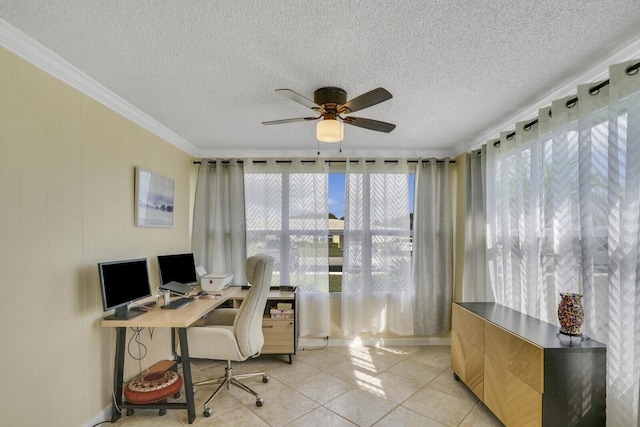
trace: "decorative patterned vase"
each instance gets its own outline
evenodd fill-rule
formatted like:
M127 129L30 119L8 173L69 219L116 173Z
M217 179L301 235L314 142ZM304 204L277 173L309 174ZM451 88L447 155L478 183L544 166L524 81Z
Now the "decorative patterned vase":
M581 329L584 319L584 312L582 299L583 295L574 293L560 293L561 300L558 307L558 317L560 324L560 333L572 336L581 336Z

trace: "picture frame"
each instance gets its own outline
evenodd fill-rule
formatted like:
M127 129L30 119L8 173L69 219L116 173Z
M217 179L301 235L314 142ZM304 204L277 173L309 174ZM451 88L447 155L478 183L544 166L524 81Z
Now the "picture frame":
M135 225L141 227L173 227L174 196L174 181L151 171L140 167L135 167Z

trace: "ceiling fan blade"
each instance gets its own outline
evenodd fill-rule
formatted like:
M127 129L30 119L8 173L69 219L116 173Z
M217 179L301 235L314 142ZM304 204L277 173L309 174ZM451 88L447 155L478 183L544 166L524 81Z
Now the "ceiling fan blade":
M292 100L301 104L316 111L320 112L324 112L325 110L313 101L303 96L292 90L288 89L276 89L276 92L287 97Z
M344 123L363 128L376 131L383 132L387 133L392 131L396 126L395 124L370 119L355 117L349 116L351 117L345 117L343 120Z
M321 117L303 117L299 118L295 118L278 120L262 122L263 125L270 125L288 123L304 121L308 121L315 120L319 119Z
M340 113L349 113L361 110L372 106L392 98L392 95L385 89L380 87L359 96L349 101L341 106Z

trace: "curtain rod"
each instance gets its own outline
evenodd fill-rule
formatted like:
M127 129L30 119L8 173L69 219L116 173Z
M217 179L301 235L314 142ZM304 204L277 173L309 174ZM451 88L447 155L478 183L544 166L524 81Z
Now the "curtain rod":
M328 164L335 163L346 163L347 160L342 159L328 159L323 161ZM276 164L287 163L292 163L292 160L283 160L275 160ZM265 160L254 160L253 163L256 164L262 164L268 162ZM399 160L385 159L384 162L387 163L397 163ZM316 163L316 160L301 160L301 163ZM414 159L409 159L406 163L418 163L420 160ZM229 160L219 160L220 163L225 164L231 163ZM202 160L195 160L192 164L202 164ZM428 164L430 161L427 159L423 159L421 162L424 164ZM360 161L356 159L351 159L353 160L349 160L350 163L357 163ZM445 160L436 159L436 163L444 163ZM210 164L214 164L218 161L214 160L209 160L208 163ZM376 160L365 160L365 162L370 163L374 163ZM450 159L449 162L451 164L455 164L455 159ZM238 163L242 164L245 162L242 160L238 160Z
M594 86L589 89L589 93L592 95L596 94L603 88L610 84L610 80L607 79L602 82ZM640 68L640 62L637 63L626 68L625 71L627 75L633 75L637 73ZM573 108L577 104L579 100L577 96L568 100L565 105L569 108ZM538 123L538 119L537 118L526 124L525 123L524 130L526 131L530 130L534 125ZM515 130L507 135L506 139L511 140L516 134ZM500 145L500 141L497 141L493 144L495 148ZM549 110L549 114L551 117L552 112Z

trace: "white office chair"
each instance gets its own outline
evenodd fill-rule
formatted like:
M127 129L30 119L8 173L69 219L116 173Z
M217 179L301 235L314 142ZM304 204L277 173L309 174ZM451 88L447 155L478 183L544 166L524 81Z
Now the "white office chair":
M252 285L238 309L216 309L208 316L204 326L191 328L187 330L190 357L221 360L226 360L225 376L193 384L197 386L221 382L219 386L204 405L204 416L209 417L212 411L208 404L225 388L230 389L234 385L255 396L257 406L262 406L263 401L257 393L238 380L256 376L263 376L262 382L268 382L268 378L264 372L236 375L232 375L231 361L243 361L259 355L265 340L262 331L262 320L270 287L274 263L273 257L260 254L248 258L246 265L246 275L248 282Z

